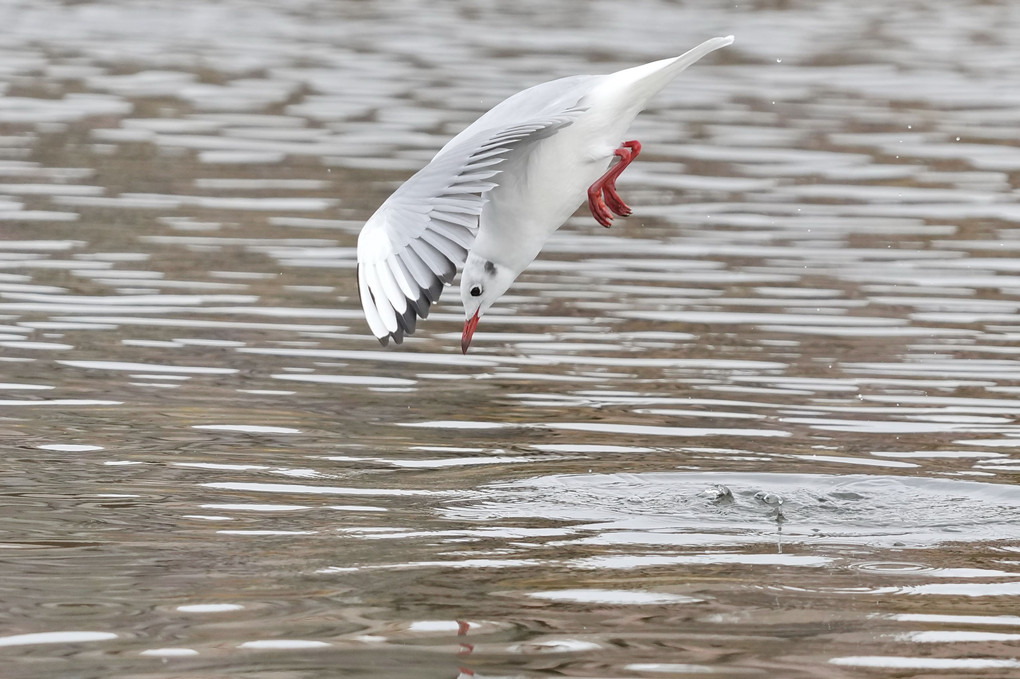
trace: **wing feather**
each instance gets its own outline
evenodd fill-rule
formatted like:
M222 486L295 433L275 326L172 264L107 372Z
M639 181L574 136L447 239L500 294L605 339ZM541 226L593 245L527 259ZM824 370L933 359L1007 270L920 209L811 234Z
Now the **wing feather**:
M422 318L427 318L432 303L416 283L412 274L399 256L393 256L389 261L390 267L399 286L417 315Z
M514 96L478 120L439 151L434 159L390 196L364 226L358 240L358 263L359 293L371 331L385 345L390 337L400 344L405 334L413 334L417 317L425 318L432 303L437 301L445 284L451 283L474 240L486 193L498 185L499 166L537 141L572 123L584 111L576 105L584 92L578 90L551 100L536 93L523 121L507 125L508 112L499 110L532 90Z
M402 294L409 300L415 299L420 295L420 291L415 283L413 278L396 254L386 259L387 265Z
M470 213L458 213L454 211L449 211L440 216L434 216L432 219L432 230L441 230L448 224L454 228L461 227L466 229L472 233L472 239L477 220L477 216Z
M387 336L395 332L398 328L395 315L395 310L390 306L376 272L375 262L366 262L363 266L359 265L359 274L364 276L365 286L370 304L365 304L366 295L362 295L363 306L366 310L366 315L373 315L379 327L385 330L384 336ZM372 311L367 311L370 306ZM377 337L381 336L376 332Z
M408 245L426 264L433 273L445 284L451 283L456 271L456 267L453 262L448 260L433 246L423 238L419 238Z
M400 289L391 271L386 262L376 263L374 269L381 288L387 300L398 316L406 311L407 305L407 301Z
M368 283L368 276L360 264L358 268L359 286L359 293L368 324L374 335L378 337L388 339L390 332L378 311L375 300Z
M438 220L439 225L445 227L439 232L445 237L453 241L465 249L470 249L473 243L474 235L471 225L454 224L445 220Z
M460 262L467 258L467 250L452 240L447 238L441 233L435 230L423 232L422 239L431 245L450 261L455 262Z
M432 284L438 277L413 250L412 248L407 248L397 255L407 268L419 288L426 288Z

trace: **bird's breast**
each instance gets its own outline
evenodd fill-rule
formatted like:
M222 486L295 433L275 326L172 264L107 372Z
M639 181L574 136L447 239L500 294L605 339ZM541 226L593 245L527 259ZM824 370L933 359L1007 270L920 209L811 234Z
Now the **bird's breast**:
M586 189L606 171L615 146L570 133L572 125L557 134L534 143L528 151L501 167L502 171L497 178L498 184L486 194L487 202L481 214L479 232L472 250L481 256L521 271L535 258L548 237L560 227L586 199Z

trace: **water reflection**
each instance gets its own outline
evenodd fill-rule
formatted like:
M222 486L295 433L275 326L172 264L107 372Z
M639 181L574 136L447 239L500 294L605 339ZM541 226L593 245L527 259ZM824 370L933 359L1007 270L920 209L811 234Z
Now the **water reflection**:
M743 3L594 2L432 5L304 2L286 9L239 0L158 7L111 1L67 4L48 1L0 6L7 39L0 49L0 419L7 467L1 655L33 674L200 676L218 672L386 676L600 676L767 672L792 677L881 670L960 676L1016 670L1020 440L1016 352L1020 241L1012 177L1017 169L1015 65L1008 49L1020 30L1018 7L999 2L933 6ZM353 281L357 231L381 200L472 118L511 92L558 75L623 68L732 31L739 42L714 64L698 64L634 126L647 151L622 179L636 214L607 232L580 214L557 234L461 357L459 302L448 293L425 325L397 351L381 349L366 331Z

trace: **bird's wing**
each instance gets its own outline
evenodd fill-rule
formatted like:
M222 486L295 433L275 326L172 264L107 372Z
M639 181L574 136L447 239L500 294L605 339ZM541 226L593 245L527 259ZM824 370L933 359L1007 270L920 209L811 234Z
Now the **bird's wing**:
M514 124L479 130L474 124L444 146L432 161L395 191L365 224L359 237L357 255L360 299L372 333L385 345L391 337L399 344L405 334L413 334L417 317L426 318L432 303L437 301L445 284L451 283L458 267L463 264L476 234L487 191L499 184L495 179L501 164L536 141L547 137L573 122L583 109L564 107L556 113L549 113Z

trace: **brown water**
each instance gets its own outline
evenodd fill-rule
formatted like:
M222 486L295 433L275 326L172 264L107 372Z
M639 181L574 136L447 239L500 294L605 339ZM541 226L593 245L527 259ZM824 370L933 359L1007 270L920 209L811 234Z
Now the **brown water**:
M1017 676L1020 671L1020 207L1018 3L612 2L76 2L0 1L0 434L3 476L0 643L4 677L679 677ZM453 290L403 348L381 350L363 322L354 279L355 241L363 219L451 135L502 97L539 81L581 72L601 72L679 53L704 39L733 32L738 42L690 70L634 126L646 150L619 183L636 214L605 231L580 211L482 323L469 356L459 354L460 304Z

